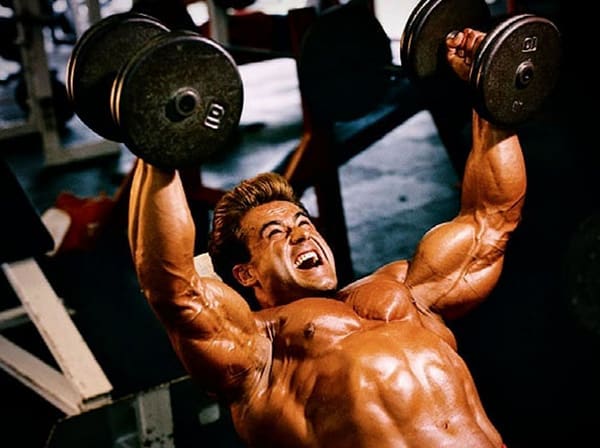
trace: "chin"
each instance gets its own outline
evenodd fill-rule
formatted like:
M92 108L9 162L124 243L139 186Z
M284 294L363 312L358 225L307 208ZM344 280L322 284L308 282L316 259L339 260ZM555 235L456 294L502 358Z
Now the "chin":
M337 279L330 279L330 280L311 283L310 285L306 285L306 289L312 293L328 295L336 290L337 286Z

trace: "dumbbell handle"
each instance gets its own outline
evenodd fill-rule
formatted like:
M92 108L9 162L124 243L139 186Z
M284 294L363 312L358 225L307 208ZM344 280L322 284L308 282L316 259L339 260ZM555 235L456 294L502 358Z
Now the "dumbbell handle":
M395 76L400 78L405 76L408 72L402 65L394 64L388 64L383 67L383 71L391 76ZM446 35L445 39L452 39L461 31L457 30L452 30ZM528 78L525 75L524 78ZM484 38L486 35L484 33ZM478 45L481 43L480 41Z

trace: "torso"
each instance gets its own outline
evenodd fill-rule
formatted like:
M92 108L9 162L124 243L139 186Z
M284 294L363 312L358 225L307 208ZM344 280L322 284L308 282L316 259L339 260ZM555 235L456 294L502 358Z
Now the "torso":
M477 448L501 446L500 437L484 413L472 379L463 361L457 354L454 337L437 316L420 310L412 300L408 289L396 281L382 287L380 278L376 283L367 278L345 289L336 300L316 298L303 299L284 306L258 312L257 317L273 343L273 359L271 369L255 391L242 402L234 404L232 412L237 430L251 446L262 447L278 446L295 447L397 447L436 447ZM377 291L384 306L370 306Z

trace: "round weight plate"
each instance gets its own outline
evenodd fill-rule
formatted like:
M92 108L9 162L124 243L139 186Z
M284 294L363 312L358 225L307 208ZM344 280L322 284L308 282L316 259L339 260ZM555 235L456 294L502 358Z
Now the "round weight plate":
M67 63L66 74L67 93L79 118L92 130L108 140L121 141L122 135L112 118L110 107L110 94L112 85L119 70L150 38L168 32L168 28L152 17L137 13L121 13L104 18L89 28L81 37L75 45Z
M486 35L479 48L473 62L470 82L475 94L475 107L482 116L500 126L515 126L528 120L538 110L554 88L558 80L561 55L560 34L555 25L547 19L527 14L521 14L503 22Z
M488 26L490 19L490 12L485 0L421 0L413 10L408 19L401 37L400 48L401 63L410 78L420 80L447 76L450 71L446 58L446 52L445 39L448 33L455 30L462 30L467 27L481 30Z
M163 168L179 168L199 165L211 158L214 153L224 147L238 125L243 105L243 86L237 66L229 54L218 44L195 33L183 31L174 32L154 38L125 65L117 76L111 96L111 109L115 121L123 131L125 144L132 152L147 162Z
M347 121L361 117L373 109L381 102L389 88L392 77L389 71L392 61L390 41L381 24L369 9L361 5L349 4L332 7L323 12L307 31L303 39L298 68L300 90L311 112L318 120L331 121Z

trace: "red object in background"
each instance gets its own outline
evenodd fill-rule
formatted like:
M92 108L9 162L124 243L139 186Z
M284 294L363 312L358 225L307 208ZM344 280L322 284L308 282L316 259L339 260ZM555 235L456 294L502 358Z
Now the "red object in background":
M58 196L54 206L68 214L71 220L69 228L60 246L57 251L57 253L76 250L88 250L92 249L111 217L116 203L113 198L102 194L99 196L91 198L80 198L69 192L61 192Z

